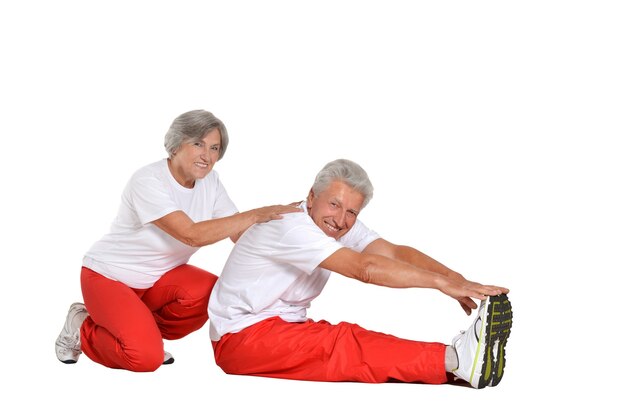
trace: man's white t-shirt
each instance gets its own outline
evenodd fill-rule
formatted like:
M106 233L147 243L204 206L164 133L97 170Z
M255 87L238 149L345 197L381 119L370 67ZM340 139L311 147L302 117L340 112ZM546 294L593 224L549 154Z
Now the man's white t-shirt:
M186 245L160 229L151 222L175 211L183 211L195 222L234 215L238 212L219 179L218 173L213 170L203 179L196 180L193 189L185 188L176 181L169 170L166 158L139 169L131 178L123 193L119 210L109 232L93 245L84 256L83 265L111 279L122 282L132 288L149 288L164 274L174 268L186 263L198 248Z
M306 205L302 203L303 212L283 215L282 219L254 225L241 236L234 247L214 288L209 302L210 336L213 341L218 341L224 334L237 332L267 318L277 316L288 322L301 322L306 320L306 314L312 300L320 294L330 275L330 271L319 267L320 263L340 248L346 247L359 252L380 236L357 220L349 232L338 240L327 236L313 221L306 211Z

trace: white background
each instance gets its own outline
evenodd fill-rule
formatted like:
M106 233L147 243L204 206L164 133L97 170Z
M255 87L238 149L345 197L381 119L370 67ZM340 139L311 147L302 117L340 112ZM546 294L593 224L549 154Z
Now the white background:
M624 156L626 101L626 10L618 1L432 2L368 1L179 1L141 1L35 1L3 2L0 8L0 115L4 157L0 165L2 186L2 312L0 414L28 415L39 410L80 415L262 415L417 414L457 415L571 411L605 413L618 405L614 392L623 369L623 313L621 309L625 241ZM304 199L316 172L328 161L341 157L355 160L369 172L376 195L360 218L389 240L416 247L473 280L510 287L514 318L505 377L499 387L477 391L462 387L401 384L312 383L226 375L214 364L207 326L184 339L165 343L177 362L147 375L108 369L83 358L73 367L59 363L52 348L71 302L82 300L78 276L83 252L110 227L125 182L137 168L164 157L162 138L174 117L196 107L210 110L226 123L232 142L216 169L240 210ZM454 301L432 290L394 290L366 285L335 275L310 311L311 318L356 322L367 328L419 340L448 342L471 322ZM225 242L198 251L192 262L219 274L231 245Z

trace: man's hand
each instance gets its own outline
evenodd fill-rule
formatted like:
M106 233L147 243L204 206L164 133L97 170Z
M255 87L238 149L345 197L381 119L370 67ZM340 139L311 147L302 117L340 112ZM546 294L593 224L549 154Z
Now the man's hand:
M472 298L483 300L488 297L510 292L507 288L491 285L485 285L465 279L462 275L452 271L450 274L441 276L442 278L437 281L437 288L445 294L457 300L467 315L470 315L472 310L478 307L476 303Z

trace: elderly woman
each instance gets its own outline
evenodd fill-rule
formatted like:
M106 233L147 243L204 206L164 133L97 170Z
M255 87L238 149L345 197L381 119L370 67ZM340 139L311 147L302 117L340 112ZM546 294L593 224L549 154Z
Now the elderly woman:
M123 192L121 205L109 233L94 244L84 256L81 278L81 287L85 304L75 303L70 307L65 324L56 342L56 355L63 363L76 363L82 350L92 360L108 367L139 371L155 371L161 364L173 362L173 357L164 351L163 339L178 339L202 327L208 319L207 303L218 276L186 263L200 247L229 238L234 241L251 225L281 218L281 214L301 210L295 207L279 205L259 208L240 213L229 197L213 167L225 154L229 141L227 131L223 123L211 113L203 110L196 110L182 114L174 120L165 137L165 146L169 157L139 169L131 178Z

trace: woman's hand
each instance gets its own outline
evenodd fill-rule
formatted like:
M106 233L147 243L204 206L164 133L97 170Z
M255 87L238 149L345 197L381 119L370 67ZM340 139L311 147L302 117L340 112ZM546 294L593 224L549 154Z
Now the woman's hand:
M254 224L282 218L282 214L299 212L303 210L293 205L276 205L259 208L225 217L207 220L195 223L183 212L179 210L168 214L161 218L153 221L155 225L181 242L193 247L199 247L215 243L227 237L236 242L246 229Z
M283 214L298 212L304 211L298 207L299 203L293 203L290 205L276 205L263 207L252 210L252 212L254 215L254 223L263 223L268 221L273 220L281 219Z

